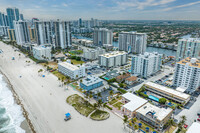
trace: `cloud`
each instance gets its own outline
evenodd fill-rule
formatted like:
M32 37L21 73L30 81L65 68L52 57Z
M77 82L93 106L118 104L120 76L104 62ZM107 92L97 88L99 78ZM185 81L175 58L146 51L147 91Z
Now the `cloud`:
M65 7L67 7L69 6L65 3L63 3L61 4Z
M180 8L187 7L198 4L200 4L200 1L196 1L198 2L194 2L181 5L176 6L163 9L163 11L168 11L174 9Z
M117 6L116 8L123 10L129 8L133 8L134 6L134 8L142 10L143 9L149 7L156 6L165 5L169 3L175 2L177 0L157 0L159 1L153 0L147 0L143 2L141 2L138 0L128 0L130 1L121 2L117 1L119 2L116 2Z
M53 5L50 7L60 7L57 5Z

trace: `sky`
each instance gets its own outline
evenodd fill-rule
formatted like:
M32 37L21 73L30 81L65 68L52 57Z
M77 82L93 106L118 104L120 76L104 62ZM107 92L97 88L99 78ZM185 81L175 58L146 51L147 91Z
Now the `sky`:
M200 0L0 0L0 11L5 12L7 7L15 7L19 8L20 12L24 14L24 19L30 19L34 17L45 20L50 19L72 20L76 20L80 18L87 20L91 18L96 18L102 20L200 20Z

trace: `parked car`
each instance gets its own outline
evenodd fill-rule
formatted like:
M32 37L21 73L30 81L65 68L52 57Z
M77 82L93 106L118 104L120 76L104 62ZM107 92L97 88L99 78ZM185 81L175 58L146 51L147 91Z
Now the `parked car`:
M187 128L189 126L186 124L185 123L184 128Z

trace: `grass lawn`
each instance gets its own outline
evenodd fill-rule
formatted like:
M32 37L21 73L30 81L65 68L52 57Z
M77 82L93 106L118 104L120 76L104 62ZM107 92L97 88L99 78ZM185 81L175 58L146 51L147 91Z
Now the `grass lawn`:
M76 94L69 96L66 101L67 101L67 103L71 104L79 113L87 117L90 113L94 111L95 109L90 103L80 96Z
M111 99L113 100L109 101L110 106L111 105L117 102L119 100L117 99Z
M118 108L118 110L120 110L122 105L124 104L120 102L118 102L112 106L116 107L114 108Z
M61 73L57 71L53 71L52 73L59 78L62 79L63 76L65 81L66 77L66 76Z
M172 132L177 128L175 126L171 126L169 130L169 132L168 131L167 129L165 133L174 133Z
M83 51L81 50L73 50L75 51L70 51L69 54L74 55L79 55L83 53Z
M75 65L86 63L83 61L79 61L72 59L71 58L71 62Z
M104 120L108 118L109 118L110 114L108 112L100 110L97 109L96 111L91 114L90 118L94 120Z
M56 62L48 62L48 64L44 63L39 63L44 66L45 65L46 65L54 69L57 69L58 67L58 63Z

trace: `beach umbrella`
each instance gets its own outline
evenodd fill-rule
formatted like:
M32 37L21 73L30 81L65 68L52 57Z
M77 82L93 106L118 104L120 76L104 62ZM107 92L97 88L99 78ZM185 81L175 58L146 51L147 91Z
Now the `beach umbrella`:
M142 125L142 123L139 123L139 127L143 126Z
M156 133L156 131L153 131L153 133Z
M146 131L149 131L149 127L146 127Z

